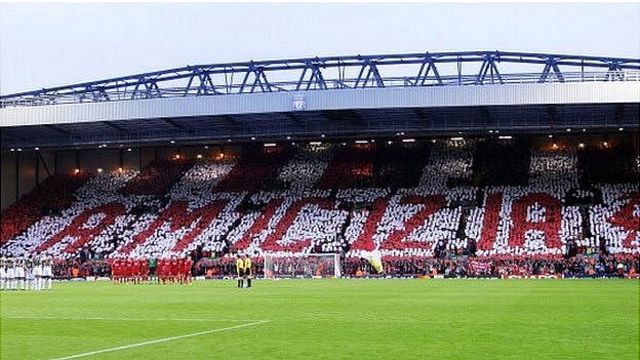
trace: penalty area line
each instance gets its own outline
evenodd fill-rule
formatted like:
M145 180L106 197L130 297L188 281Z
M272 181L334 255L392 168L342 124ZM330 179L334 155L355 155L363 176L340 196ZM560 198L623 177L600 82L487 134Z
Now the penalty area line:
M189 338L220 332L242 328L263 324L269 322L269 320L260 320L254 322L221 328L219 328L203 331L182 335L151 340L120 346L72 355L50 359L53 360L65 360L86 357L99 354L119 351L151 345Z

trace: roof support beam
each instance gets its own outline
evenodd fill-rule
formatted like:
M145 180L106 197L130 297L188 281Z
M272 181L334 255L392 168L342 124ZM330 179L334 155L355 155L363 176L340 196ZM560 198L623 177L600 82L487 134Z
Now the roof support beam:
M434 75L436 83L441 86L443 83L437 68L435 62L431 56L427 52L427 54L419 69L418 74L415 79L413 86L424 86L428 78L429 72L432 71ZM424 70L426 65L426 71Z
M188 131L189 129L184 126L177 123L174 120L166 118L162 118L164 119L160 119L164 122L179 130Z
M0 107L19 106L44 106L56 104L126 100L184 96L198 96L283 91L296 91L397 86L458 85L475 85L524 82L528 83L554 81L564 82L591 81L628 81L636 79L640 70L640 59L533 53L486 51L452 52L341 56L258 61L189 66L146 73L0 96ZM512 73L499 72L498 63L540 65L541 70L532 75L528 69ZM417 74L382 76L390 66L413 64L420 67ZM461 72L463 63L479 64L480 71L471 70L465 74ZM300 75L292 80L273 82L283 72ZM447 64L458 65L458 74L453 71L445 72ZM216 85L213 80L223 78L225 83ZM476 69L475 65L465 68Z
M117 131L117 132L129 134L130 132L130 131L121 126L114 123L110 121L102 121L103 124Z
M45 124L44 126L47 128L52 130L60 134L67 135L72 135L72 133L71 132L61 128L59 126L51 124Z

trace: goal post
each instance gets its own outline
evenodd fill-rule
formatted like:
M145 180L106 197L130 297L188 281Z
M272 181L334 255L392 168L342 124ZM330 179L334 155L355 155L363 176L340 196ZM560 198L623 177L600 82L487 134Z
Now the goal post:
M290 255L264 254L264 274L265 278L322 278L341 277L340 254L328 253L330 254L311 254L294 256Z

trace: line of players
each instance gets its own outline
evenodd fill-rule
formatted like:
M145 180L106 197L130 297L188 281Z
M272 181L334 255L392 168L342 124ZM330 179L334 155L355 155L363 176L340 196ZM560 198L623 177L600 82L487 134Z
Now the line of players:
M138 284L147 282L190 284L192 281L191 270L194 262L189 258L174 258L169 259L114 259L111 263L111 276L113 284L131 283Z
M45 257L37 258L0 258L0 290L24 291L29 290L37 291L46 290L51 290L52 286L52 262L50 258Z

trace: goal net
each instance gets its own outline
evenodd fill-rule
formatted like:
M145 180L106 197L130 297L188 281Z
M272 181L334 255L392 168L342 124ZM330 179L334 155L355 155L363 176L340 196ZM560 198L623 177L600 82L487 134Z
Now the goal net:
M264 270L265 278L318 278L341 277L340 264L340 258L338 254L312 254L297 256L288 256L264 254Z

